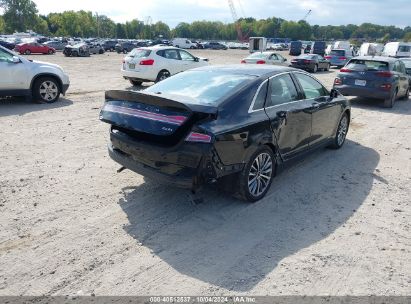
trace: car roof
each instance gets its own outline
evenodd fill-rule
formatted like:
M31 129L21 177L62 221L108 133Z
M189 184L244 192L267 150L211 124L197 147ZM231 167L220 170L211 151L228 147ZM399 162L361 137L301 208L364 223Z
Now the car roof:
M397 58L388 57L382 56L356 56L358 57L354 57L351 59L364 60L370 60L386 62L392 63L398 60Z
M296 69L288 67L271 65L263 65L259 66L239 64L234 64L230 65L219 65L199 67L194 70L199 71L220 71L228 73L238 74L251 75L259 77L269 74L273 75L286 72L297 71L301 71Z
M156 50L171 49L180 49L172 46L154 45L156 46L142 47L137 47L137 49Z

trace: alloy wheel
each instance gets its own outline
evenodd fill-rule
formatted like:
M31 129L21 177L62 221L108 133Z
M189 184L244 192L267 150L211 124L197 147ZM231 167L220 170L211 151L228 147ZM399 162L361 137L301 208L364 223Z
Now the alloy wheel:
M42 99L46 101L51 101L55 99L58 95L58 88L56 84L54 82L47 80L48 81L44 81L40 86L39 92Z
M256 157L253 162L250 168L248 176L248 188L249 192L252 196L257 197L266 191L267 188L270 184L273 172L273 164L271 156L267 153L263 152Z
M340 124L337 133L337 140L338 146L342 146L345 140L348 129L348 120L347 115L344 115L340 122Z

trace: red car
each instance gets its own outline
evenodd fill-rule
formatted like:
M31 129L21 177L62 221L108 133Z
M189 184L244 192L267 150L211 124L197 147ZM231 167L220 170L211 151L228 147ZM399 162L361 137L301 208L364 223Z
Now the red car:
M24 43L16 45L14 50L20 54L24 54L29 55L33 53L48 54L53 54L57 51L55 49L45 45L35 42L31 43Z

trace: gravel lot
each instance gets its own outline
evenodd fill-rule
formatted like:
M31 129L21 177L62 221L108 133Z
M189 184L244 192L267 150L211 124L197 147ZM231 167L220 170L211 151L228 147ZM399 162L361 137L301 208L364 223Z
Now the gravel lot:
M279 175L275 180L266 198L255 204L248 204L221 193L212 187L203 190L204 203L193 205L187 191L165 186L128 171L116 173L119 166L107 156L108 126L98 121L99 108L102 104L104 90L126 88L130 86L119 74L122 55L107 53L86 58L66 58L61 54L50 56L31 56L31 58L60 64L70 75L72 84L66 97L53 105L33 104L20 99L0 101L0 295L90 295L229 295L233 294L270 295L410 295L411 291L411 114L411 101L398 101L392 110L383 109L381 104L371 100L353 100L353 117L347 143L341 151L321 150ZM247 51L193 51L197 55L210 58L212 64L238 63ZM331 88L336 71L317 73L318 78Z

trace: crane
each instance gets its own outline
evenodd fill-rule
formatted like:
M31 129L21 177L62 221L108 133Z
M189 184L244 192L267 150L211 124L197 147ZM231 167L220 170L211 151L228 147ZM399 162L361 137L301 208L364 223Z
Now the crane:
M244 35L242 31L240 23L238 21L238 16L234 4L233 0L228 0L229 7L231 11L232 17L234 21L236 28L238 40L242 42L247 40L247 35Z
M302 20L302 21L306 21L306 20L312 12L311 8L306 14Z

